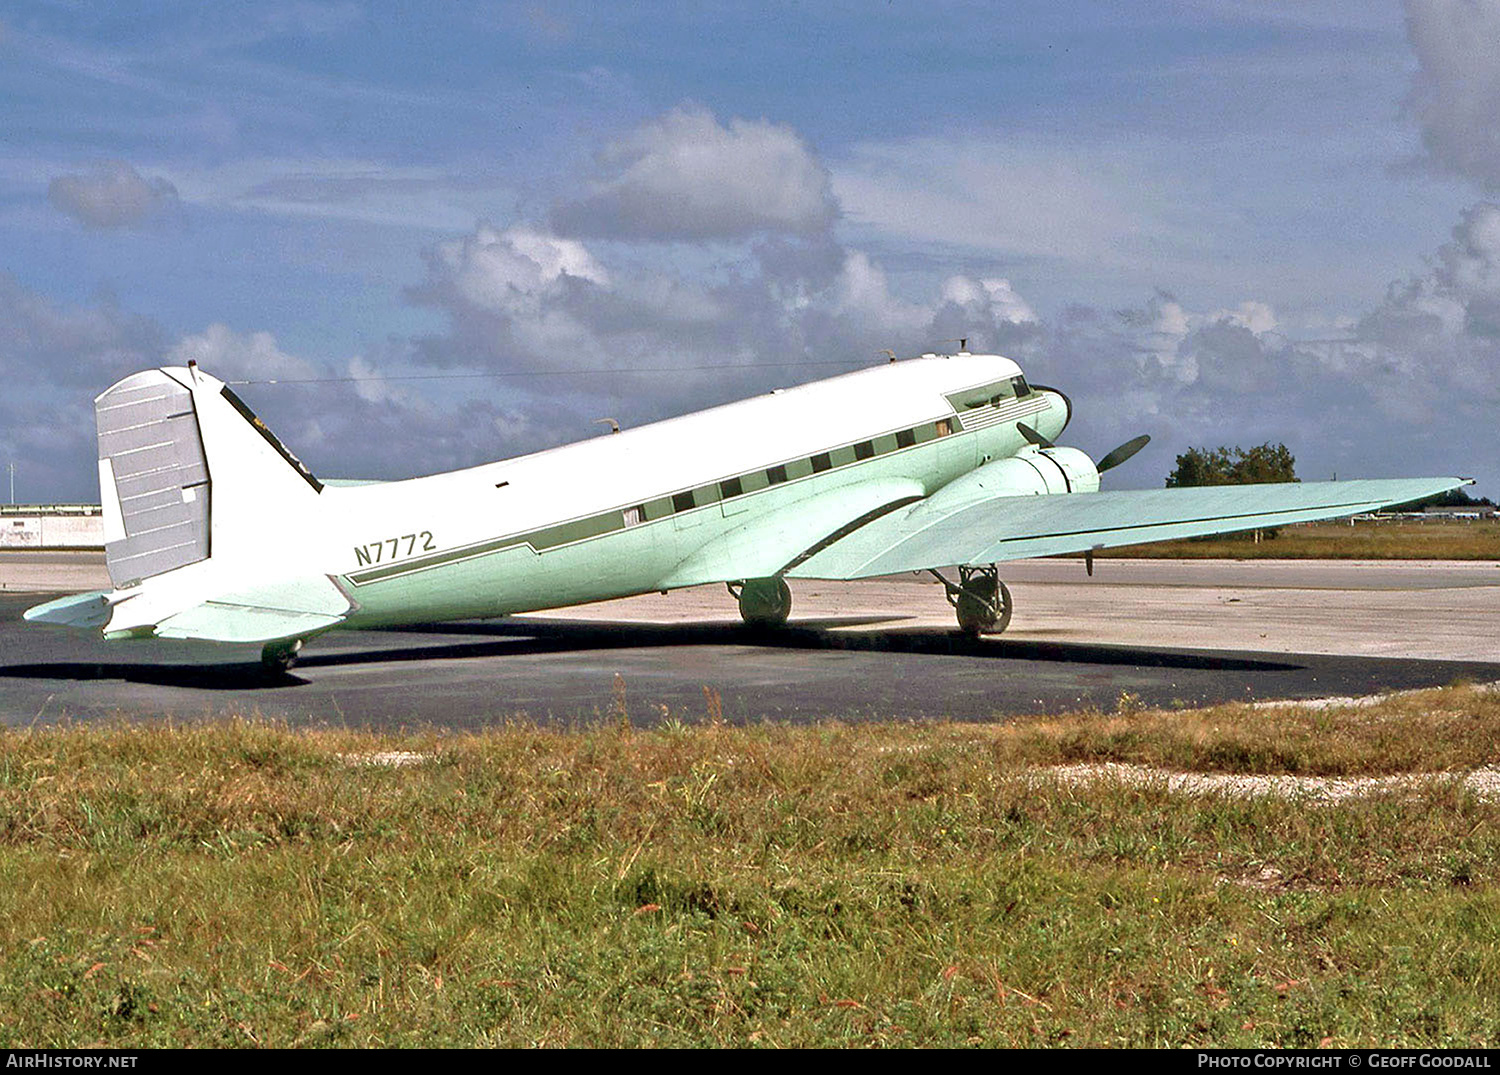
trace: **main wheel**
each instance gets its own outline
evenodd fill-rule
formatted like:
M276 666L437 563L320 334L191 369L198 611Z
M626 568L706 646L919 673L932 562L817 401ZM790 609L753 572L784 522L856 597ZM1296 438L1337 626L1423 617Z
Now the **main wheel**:
M972 638L984 633L1002 633L1010 622L1013 608L1010 590L995 576L979 575L968 580L956 601L957 620L961 631Z
M268 674L279 675L287 673L295 664L297 656L303 646L300 638L284 642L270 643L263 647L261 658L262 669Z
M780 627L786 623L790 612L792 600L790 589L783 578L775 578L746 580L738 595L740 613L746 624L756 627Z

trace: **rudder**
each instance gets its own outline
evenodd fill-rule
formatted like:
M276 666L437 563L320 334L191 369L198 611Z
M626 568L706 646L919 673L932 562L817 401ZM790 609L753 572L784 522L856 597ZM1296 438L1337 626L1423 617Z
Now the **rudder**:
M209 471L191 390L161 369L134 374L104 391L95 401L101 499L103 507L107 568L116 588L208 558L211 553Z

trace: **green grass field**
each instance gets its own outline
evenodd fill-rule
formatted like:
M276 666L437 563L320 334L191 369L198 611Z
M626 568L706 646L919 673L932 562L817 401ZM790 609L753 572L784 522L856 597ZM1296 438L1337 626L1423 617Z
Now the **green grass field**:
M1211 538L1145 544L1101 551L1099 557L1166 558L1314 559L1385 559L1500 560L1500 520L1489 519L1472 521L1428 522L1331 522L1282 527L1275 537L1256 542L1250 533Z
M1500 806L1437 776L1341 803L1173 794L1159 783L1063 781L1048 765L1109 760L1200 771L1336 775L1461 772L1500 762L1500 695L1458 686L1367 708L1315 711L1245 708L1081 714L996 725L910 724L727 727L710 720L565 732L514 726L474 735L373 736L341 731L297 732L253 721L201 726L35 729L0 736L0 1046L507 1045L1494 1045L1500 1030ZM398 749L423 755L406 767L362 764L358 757Z

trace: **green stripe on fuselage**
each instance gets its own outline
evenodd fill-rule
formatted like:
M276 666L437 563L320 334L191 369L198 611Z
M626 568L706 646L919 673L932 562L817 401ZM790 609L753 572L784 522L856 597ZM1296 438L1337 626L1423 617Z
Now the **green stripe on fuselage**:
M538 553L625 530L624 512L634 505L629 505L532 531L490 539L466 546L352 572L345 577L358 587L482 556L508 548L529 546ZM832 468L815 474L811 455L736 475L743 489L739 496L722 499L737 501L774 487L766 473L780 466L786 470L786 482L775 484L775 488L834 473L903 452L913 452L940 438L938 422L953 422L951 416L902 430L911 433L915 444L906 448L899 447L897 431L872 437L874 456L857 461L854 444L828 450ZM672 493L644 502L643 525L714 505L721 500L721 481L680 491L693 494L693 508L674 512Z

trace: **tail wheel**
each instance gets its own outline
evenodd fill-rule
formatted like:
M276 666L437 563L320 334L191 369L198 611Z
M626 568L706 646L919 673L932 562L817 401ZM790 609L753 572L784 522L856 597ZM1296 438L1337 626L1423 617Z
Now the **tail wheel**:
M302 647L302 642L299 638L284 642L270 643L263 647L261 658L262 667L268 674L285 674L294 666L298 655Z
M746 624L756 627L772 628L784 625L789 617L792 601L791 591L783 578L773 578L745 580L737 594L740 613ZM731 586L731 594L735 592Z

